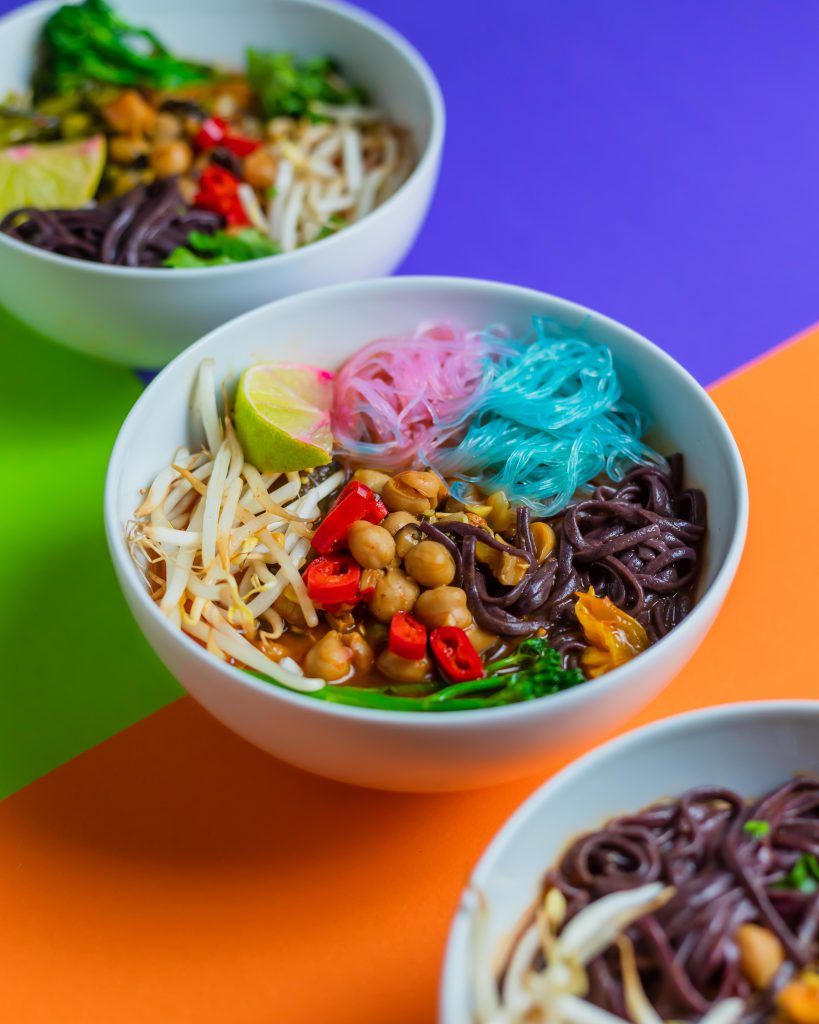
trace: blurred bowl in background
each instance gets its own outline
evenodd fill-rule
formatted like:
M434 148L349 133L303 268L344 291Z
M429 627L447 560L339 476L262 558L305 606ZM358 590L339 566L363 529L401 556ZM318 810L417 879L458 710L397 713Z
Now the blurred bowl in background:
M365 87L391 120L411 130L417 166L397 192L360 221L327 238L288 253L228 266L197 269L146 269L101 265L50 253L0 234L0 303L23 322L67 346L105 360L143 368L159 368L208 330L265 302L319 286L390 274L409 250L424 220L437 180L446 119L440 89L428 65L411 45L377 18L346 4L311 0L135 0L116 0L115 9L128 20L151 27L174 50L184 57L239 68L248 46L292 51L301 56L330 55L338 59L350 76ZM30 5L0 20L0 92L28 89L41 28L59 3L49 1Z

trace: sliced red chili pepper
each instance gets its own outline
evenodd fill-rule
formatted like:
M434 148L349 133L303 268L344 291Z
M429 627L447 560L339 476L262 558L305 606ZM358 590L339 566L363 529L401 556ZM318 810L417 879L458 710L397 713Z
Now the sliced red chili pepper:
M388 513L387 507L382 500L379 495L373 492L373 506L368 521L377 525L385 518Z
M199 182L199 190L194 200L195 206L213 211L224 217L229 226L241 226L249 222L238 194L239 180L227 170L215 164L211 164L202 171Z
M250 223L249 219L242 203L238 198L232 201L224 215L228 226L244 226Z
M262 144L260 140L250 138L245 136L228 134L222 139L222 145L232 153L241 158L245 157L258 148Z
M379 523L383 517L375 502L376 496L372 490L359 482L354 480L349 482L341 492L336 502L327 514L314 535L312 542L313 548L323 554L332 551L342 546L345 541L350 526L355 522L362 520Z
M432 652L442 672L450 682L456 683L481 678L484 674L484 668L480 657L463 629L453 626L443 626L433 629L430 639Z
M427 644L427 627L405 611L399 611L391 618L388 643L389 650L394 654L409 660L419 660L425 657Z
M349 602L355 602L357 598L361 569L350 555L334 554L317 558L308 565L304 578L308 594L313 601L323 605L337 605Z
M216 205L225 207L237 197L239 182L237 178L224 168L214 164L210 164L203 170L199 180L199 190L194 201L197 206L212 204L206 208L211 208Z
M222 143L226 136L228 127L227 123L222 118L216 117L209 117L202 124L199 130L193 139L194 146L201 151L211 149Z
M366 515L362 517L367 521L377 525L386 517L388 511L382 499L370 488L358 481L352 478L345 486L339 494L339 500L348 494L353 493L366 494L370 503L370 507Z

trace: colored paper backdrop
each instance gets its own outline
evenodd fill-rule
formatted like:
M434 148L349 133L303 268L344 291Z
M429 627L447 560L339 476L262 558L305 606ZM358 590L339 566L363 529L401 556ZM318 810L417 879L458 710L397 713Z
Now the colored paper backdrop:
M537 779L477 794L438 798L385 796L338 786L286 768L226 733L180 693L138 634L116 588L104 545L100 502L107 452L140 384L132 374L72 356L0 314L5 399L0 410L3 548L0 639L10 658L0 676L0 797L11 795L0 807L0 1019L22 1024L164 1020L366 1024L426 1024L432 1018L444 934L461 886L483 844ZM811 0L686 0L678 5L647 0L517 0L501 5L473 0L364 0L362 5L395 25L425 54L441 81L450 121L440 187L427 224L401 272L461 274L512 281L564 295L624 321L659 342L709 385L811 324L819 314L816 261L819 68L811 44L819 32L819 7ZM718 386L714 392L743 448L751 482L752 520L747 556L724 612L701 653L640 721L721 700L818 695L810 645L787 650L774 667L759 631L749 646L747 623L759 623L759 595L782 584L766 546L782 476L799 477L814 460L812 407L819 337L811 333Z

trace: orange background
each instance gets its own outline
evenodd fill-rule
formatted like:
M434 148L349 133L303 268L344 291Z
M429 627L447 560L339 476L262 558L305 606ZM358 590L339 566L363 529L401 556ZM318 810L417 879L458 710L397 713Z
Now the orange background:
M480 792L440 796L400 796L353 789L303 774L271 759L231 735L185 697L50 774L0 804L0 1019L14 1024L132 1022L339 1024L426 1024L435 1020L438 977L448 925L468 873L489 838L541 778ZM816 470L815 382L819 376L819 329L723 381L713 389L745 456L751 490L751 527L744 561L723 613L700 651L667 691L631 725L703 705L746 699L819 696L813 643L812 588L819 560L816 545L802 546L790 523L812 532L819 505L819 474ZM792 643L773 645L791 632Z

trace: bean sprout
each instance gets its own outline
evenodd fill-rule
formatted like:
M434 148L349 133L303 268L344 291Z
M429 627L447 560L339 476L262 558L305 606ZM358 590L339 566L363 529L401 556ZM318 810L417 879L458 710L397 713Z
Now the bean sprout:
M192 405L194 420L206 440L203 449L192 456L186 448L178 449L169 465L160 469L144 496L129 530L130 548L163 615L221 660L238 663L293 689L309 692L324 688L324 680L308 677L275 660L275 640L283 631L283 620L272 606L289 586L309 627L317 625L318 617L300 575L310 549L311 525L319 515L319 503L344 483L341 470L303 492L299 473L261 473L245 460L226 407L220 413L212 359L205 359L199 369Z

